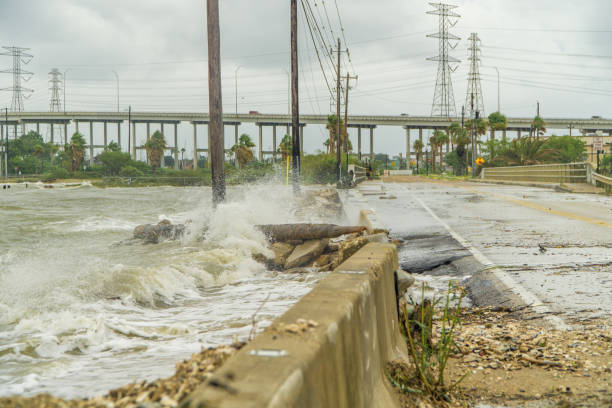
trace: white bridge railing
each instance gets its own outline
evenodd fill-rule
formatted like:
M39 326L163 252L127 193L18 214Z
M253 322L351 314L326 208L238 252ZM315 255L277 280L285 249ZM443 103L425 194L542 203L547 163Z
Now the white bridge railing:
M590 168L590 164L585 161L580 163L558 164L551 164L527 166L499 167L483 168L481 174L481 179L497 180L520 181L557 183L587 183L589 178Z
M352 164L351 163L348 167L348 171L349 177L353 185L356 185L368 179L367 178L366 168Z

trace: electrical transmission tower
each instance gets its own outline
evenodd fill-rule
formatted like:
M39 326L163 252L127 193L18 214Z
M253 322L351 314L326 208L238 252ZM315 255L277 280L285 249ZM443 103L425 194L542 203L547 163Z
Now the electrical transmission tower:
M474 118L477 111L480 117L484 117L484 105L479 71L480 61L480 40L477 33L472 33L469 39L470 43L469 48L469 52L470 70L468 76L468 85L465 105L467 109L469 117Z
M10 111L19 112L24 110L23 99L27 99L33 91L32 89L22 87L21 82L22 80L26 82L32 77L33 73L28 71L22 70L21 65L25 65L29 63L33 57L33 55L27 53L28 48L14 47L4 47L7 52L0 53L0 55L12 56L13 60L13 65L12 69L1 71L0 72L13 74L13 86L10 88L5 88L1 90L12 90L12 97Z
M428 35L429 38L438 38L439 42L439 55L431 58L427 58L427 60L434 61L438 61L438 67L436 85L432 108L432 116L451 117L457 117L451 74L456 70L457 66L451 68L451 64L455 64L461 61L449 55L449 49L455 49L460 39L448 31L455 26L460 15L452 11L459 6L457 6L441 3L429 3L435 10L428 11L426 14L439 15L439 29L438 33Z
M62 75L57 68L53 68L49 73L50 77L49 81L51 94L50 99L50 112L61 112L61 108L60 89L63 82Z

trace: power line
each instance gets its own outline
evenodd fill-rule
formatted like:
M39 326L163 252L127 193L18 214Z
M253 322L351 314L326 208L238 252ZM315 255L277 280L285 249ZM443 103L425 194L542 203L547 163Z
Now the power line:
M493 46L482 46L485 48L504 50L518 52L531 53L543 55L574 57L594 58L603 59L611 59L612 55L601 55L583 54L561 53L548 52L535 50L514 48L509 47Z

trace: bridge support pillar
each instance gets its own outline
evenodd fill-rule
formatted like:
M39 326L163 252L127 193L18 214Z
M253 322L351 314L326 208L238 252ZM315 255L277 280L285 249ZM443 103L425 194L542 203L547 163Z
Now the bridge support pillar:
M150 124L148 121L146 124L146 141L148 142L150 139ZM146 154L146 149L145 152L145 162L147 163L149 162L148 158Z
M362 146L361 131L361 127L358 127L358 158L361 162L362 156Z
M373 144L374 140L373 135L373 130L374 130L371 126L370 129L370 163L373 164L374 156L374 148Z
M303 157L304 153L304 147L303 149L304 143L304 126L299 126L299 132L300 150L300 157Z
M272 156L273 160L273 163L276 163L276 154L277 136L277 131L276 133L277 126L275 125L273 125L273 152Z
M192 162L194 170L198 168L197 159L197 124L193 122L193 162Z
M107 134L108 136L107 129L107 122L103 122L104 134L104 139L103 144L105 149L107 148L108 144L108 139Z
M163 121L161 124L160 122L160 127L162 135L164 135L165 138L165 127Z
M68 137L68 124L66 123L64 123L64 147L67 143Z
M40 123L36 123L36 130L37 134L41 135L40 134Z
M90 161L90 166L93 166L94 162L94 149L93 144L94 146L93 129L93 121L91 121L89 122L90 132Z
M262 125L258 125L259 130L258 137L258 159L260 162L263 161L263 151L262 144L263 136L262 129Z
M121 151L122 148L121 143L121 123L117 123L117 142Z
M238 143L239 137L239 125L237 124L235 124L234 127L235 128L234 131L235 145L239 144Z
M210 161L211 153L211 147L212 145L211 140L210 123L208 123L207 126L207 138L208 142L207 149L207 167L210 168L211 168L211 159Z
M179 169L179 165L178 144L178 124L174 122L174 167L175 169Z
M519 128L517 131L517 136L520 140L521 136L521 131Z
M75 132L78 133L79 131L79 122L77 121L75 121ZM38 127L39 124L37 122L37 132L39 128Z
M421 128L419 128L419 139L422 143L423 139L423 129Z
M54 124L52 123L50 124L51 132L51 137L50 141L52 145L54 142ZM23 126L25 129L25 124Z
M409 168L410 159L411 155L411 143L410 145L411 139L410 128L406 128L406 168Z
M132 146L132 156L133 160L137 160L136 153L136 126L135 122L132 122Z

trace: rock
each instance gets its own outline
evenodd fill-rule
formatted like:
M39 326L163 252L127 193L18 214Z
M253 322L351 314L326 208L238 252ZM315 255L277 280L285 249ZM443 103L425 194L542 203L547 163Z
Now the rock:
M150 224L140 225L135 228L133 234L134 239L138 239L142 240L146 243L157 243L161 240L170 239L177 239L184 235L185 229L185 225L180 224L174 225L168 220L163 220L156 224Z
M389 239L386 233L378 233L376 234L366 235L362 237L369 243L386 243L390 240Z
M397 269L397 274L398 294L401 298L405 294L410 287L414 284L415 280L413 276L409 274L405 271L401 269Z
M471 353L470 353L463 358L463 361L467 363L475 362L479 361L480 357L478 355Z
M306 268L300 267L295 267L297 268L292 268L284 271L284 273L289 274L304 274L312 272L312 270Z
M281 242L277 242L270 245L270 249L274 252L274 257L273 261L275 265L279 266L283 266L288 256L291 254L295 247L289 244Z
M324 267L330 264L331 262L331 258L330 254L322 254L313 264L313 266L319 268Z
M288 257L285 263L285 269L289 269L304 266L317 257L322 254L328 243L328 239L323 239L319 240L309 240L296 247Z
M338 254L338 264L342 263L351 256L368 243L368 241L363 237L359 237L355 239L342 242L339 243Z

